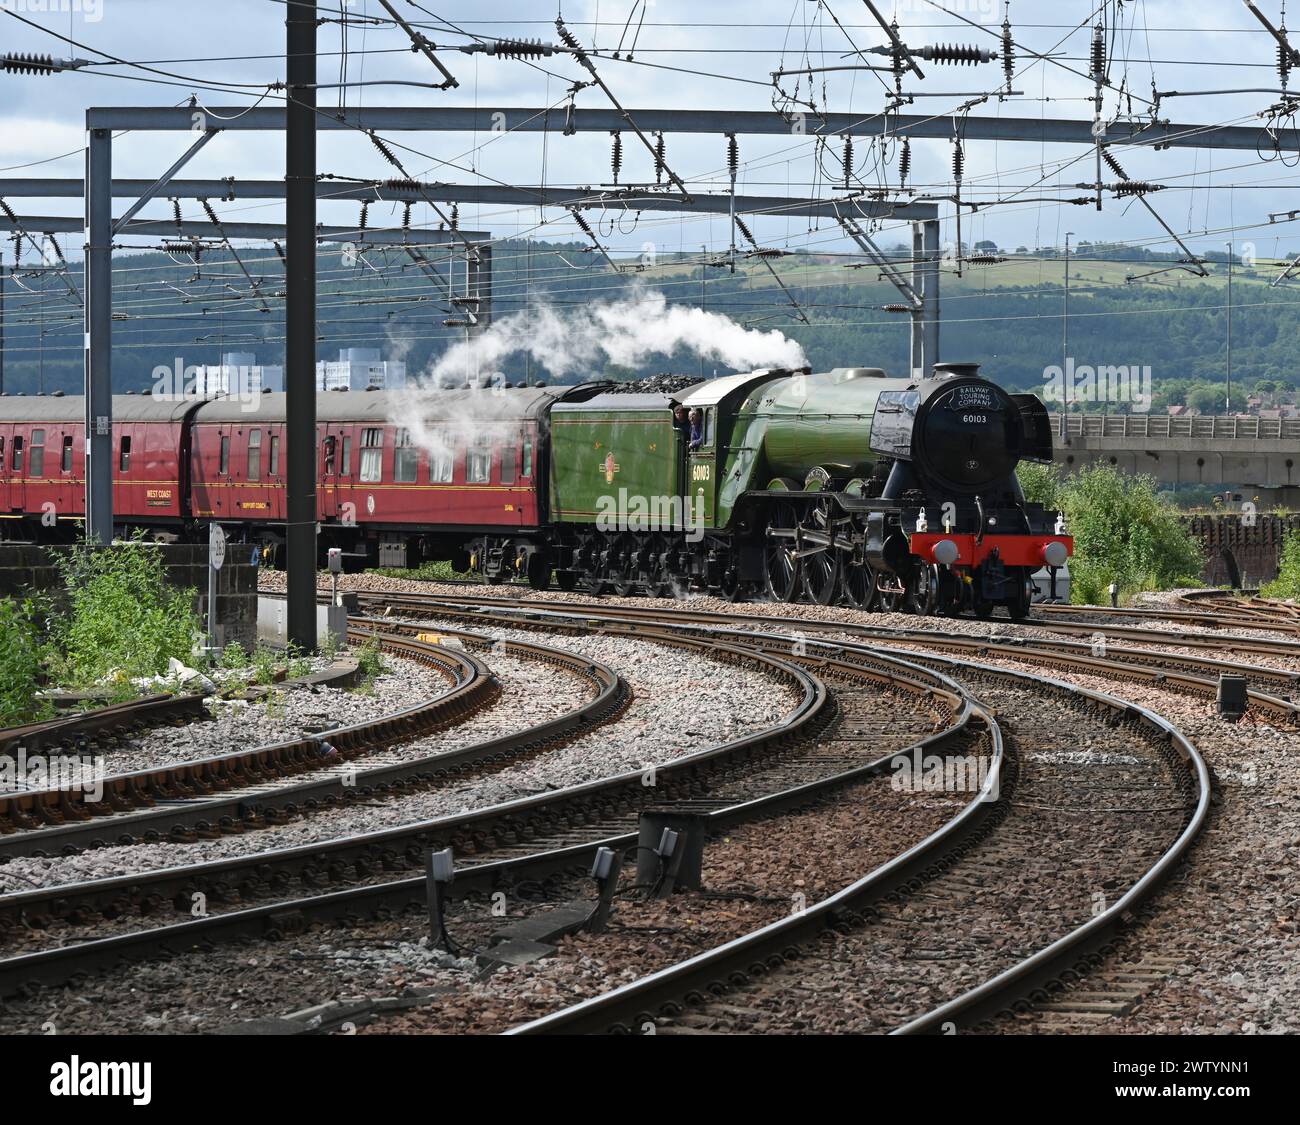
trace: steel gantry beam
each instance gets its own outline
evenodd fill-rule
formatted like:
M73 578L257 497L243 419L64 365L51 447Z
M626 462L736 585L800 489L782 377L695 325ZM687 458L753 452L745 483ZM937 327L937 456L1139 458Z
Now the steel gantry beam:
M387 228L367 227L364 231L355 226L334 226L318 224L314 229L316 241L320 243L356 242L379 246L430 248L460 247L464 238L474 243L490 241L490 232L461 230L455 233L439 228ZM218 225L204 220L183 220L179 225L172 219L135 219L126 223L118 233L123 236L221 239L224 233L227 238L265 241L284 240L288 228L283 224L222 222ZM36 216L20 215L18 224L0 214L0 232L15 232L21 229L42 233L82 233L86 228L84 219L65 216Z
M677 196L649 190L451 184L431 182L415 187L400 187L381 182L335 178L316 183L317 201L420 202L424 193L447 203L515 205L525 207L574 207L727 214L731 207L731 194L695 194L689 206ZM835 218L840 212L850 212L859 218L922 221L938 217L936 203L880 200L851 194L823 199L741 194L735 197L736 213L751 216ZM282 182L228 179L172 180L168 193L170 197L200 200L279 199L285 194ZM0 198L81 198L84 192L83 180L0 179ZM112 192L115 198L137 198L149 187L151 180L113 180ZM222 223L229 230L238 225Z
M1300 130L1293 128L1267 130L1263 127L1157 122L1141 127L1112 123L1099 135L1094 135L1092 120L967 116L962 123L965 140L1075 144L1254 150L1261 147L1292 151L1300 149ZM830 135L884 133L900 138L952 140L951 115L831 113L787 115L772 111L630 109L630 113L647 132L764 135ZM352 130L450 132L560 132L566 123L565 111L539 107L491 108L465 107L379 107L362 109L345 108L317 114L318 131ZM103 107L88 110L87 127L151 131L193 131L193 109L186 107ZM223 131L283 130L286 111L279 108L216 107L207 111ZM577 132L609 133L627 126L623 115L612 109L578 108L567 119L568 128Z

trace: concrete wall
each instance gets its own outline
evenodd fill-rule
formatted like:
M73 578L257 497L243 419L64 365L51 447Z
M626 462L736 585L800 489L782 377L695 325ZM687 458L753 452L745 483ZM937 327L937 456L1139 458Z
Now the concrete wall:
M231 544L223 567L218 576L217 599L218 641L223 644L237 641L250 651L257 640L257 566L251 564L251 549ZM36 592L56 593L63 588L53 560L68 547L18 544L0 544L0 597L22 596ZM194 607L207 625L208 553L206 545L182 544L151 545L141 546L115 545L112 550L156 550L162 554L168 583L181 588L192 587L197 591Z

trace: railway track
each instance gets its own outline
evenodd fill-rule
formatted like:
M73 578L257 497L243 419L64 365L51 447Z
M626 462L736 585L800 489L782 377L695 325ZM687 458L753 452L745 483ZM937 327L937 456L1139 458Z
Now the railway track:
M161 694L96 708L74 714L59 715L46 720L0 729L0 756L13 758L21 749L29 754L44 753L80 754L97 749L102 742L111 742L154 726L182 724L204 717L204 695L195 693L171 695Z
M599 1032L679 1033L829 1031L952 1032L969 1029L1027 997L1044 998L1068 976L1095 968L1116 932L1184 855L1208 815L1209 773L1197 750L1174 728L1148 711L1101 694L980 665L963 664L962 676L979 682L1003 732L1006 761L996 802L984 790L965 808L966 834L949 827L801 914L516 1029L519 1034ZM1044 691L1071 700L1071 720L1086 724L1096 757L1084 768L1062 738L1061 713L1041 717Z
M1253 710L1279 725L1300 726L1300 704L1292 700L1300 694L1300 673L1211 656L1199 657L1116 643L1109 631L1098 638L1096 629L1085 629L1088 641L993 635L982 637L930 628L899 628L830 619L790 618L760 613L689 610L682 617L702 625L788 630L790 635L840 635L881 645L906 645L936 650L1035 662L1047 668L1154 685L1207 699L1215 699L1221 674L1244 674L1248 680L1248 700ZM432 595L363 597L364 603L388 612L425 613L436 611L477 621L551 621L573 616L633 629L641 622L661 620L663 610L595 603L555 603L544 608L537 601L494 598L470 599ZM1193 634L1158 634L1139 629L1138 637L1160 644L1222 653L1223 641ZM1276 659L1300 659L1300 644L1289 642L1242 643L1240 650L1261 652Z
M624 774L459 815L314 845L111 880L99 880L0 897L0 925L8 921L7 944L12 948L55 940L79 942L0 960L0 994L114 962L122 956L148 956L159 948L297 928L307 920L424 901L424 878L393 879L391 873L422 868L429 848L452 846L461 864L455 884L458 894L507 878L530 877L589 861L596 847L635 839L639 810L647 804L689 802L697 812L714 812L741 805L774 809L784 800L805 800L821 786L841 784L884 769L894 750L884 753L879 741L890 736L895 749L909 744L909 729L897 704L870 730L854 726L840 741L828 737L841 713L822 679L793 662L736 642L704 641L666 631L660 640L767 668L800 688L799 703L779 725L655 766L654 786L647 787L643 772ZM913 696L927 730L934 725L937 706L949 724L930 738L936 744L966 744L974 713L955 685L915 664L886 656L868 656L852 662L819 661L828 673ZM197 893L221 911L199 920L121 934L119 922L166 912L168 901L187 913ZM286 898L286 891L381 879L371 885ZM869 708L853 707L859 724ZM877 693L869 710L880 713ZM266 905L247 906L259 897Z
M485 665L473 656L408 636L379 635L385 650L434 669L447 678L448 690L417 705L352 726L335 728L317 735L104 777L92 773L73 785L0 794L0 856L70 854L83 848L156 841L165 837L182 840L201 834L250 830L274 821L299 801L336 799L347 794L340 772L343 765L391 746L453 726L496 699L500 687ZM329 773L325 784L294 784L291 779L306 773ZM366 640L371 629L350 630L353 640Z

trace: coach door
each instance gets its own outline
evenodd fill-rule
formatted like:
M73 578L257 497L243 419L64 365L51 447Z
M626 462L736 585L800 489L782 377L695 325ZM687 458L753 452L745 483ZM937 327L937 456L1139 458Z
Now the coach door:
M327 425L323 428L323 437L320 450L319 507L321 519L331 521L338 518L343 499L339 495L344 472L344 428L337 425Z
M215 472L209 486L209 492L215 516L226 518L230 517L233 501L234 468L236 455L233 426L223 423L217 427L216 457Z
M10 506L13 511L25 511L28 441L29 428L15 425L13 429L8 456L8 464L10 484Z
M12 434L12 427L0 425L0 513L8 513L10 509L10 496L8 452Z

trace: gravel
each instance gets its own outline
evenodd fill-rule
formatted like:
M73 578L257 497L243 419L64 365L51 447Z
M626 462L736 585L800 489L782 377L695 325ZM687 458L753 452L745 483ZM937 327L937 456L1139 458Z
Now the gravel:
M899 792L882 780L845 790L837 800L774 820L741 826L707 845L703 877L708 894L677 895L666 901L649 901L629 892L635 867L629 858L609 932L561 937L553 957L484 975L473 961L430 948L422 911L390 921L318 928L278 943L245 943L114 970L65 989L53 989L10 1003L0 1015L0 1033L33 1031L49 1021L62 1033L207 1031L246 1019L278 1017L319 1003L442 991L411 1012L382 1019L373 1029L382 1032L495 1032L744 934L831 894L934 830L960 807L961 801L949 795ZM568 876L552 880L544 893L512 890L495 910L493 900L482 895L451 905L447 927L459 944L478 949L489 947L497 930L568 900L593 901L593 889L587 880Z
M0 886L9 891L115 876L320 842L468 811L626 771L646 768L771 725L783 718L797 702L787 683L757 672L664 646L622 638L576 638L563 636L552 643L609 665L622 673L631 685L634 700L618 719L547 753L483 776L370 802L322 809L298 820L249 833L189 843L166 842L102 848L71 857L22 857L0 867ZM547 665L491 653L487 662L507 680L528 686L524 692L511 691L494 709L445 733L409 744L402 753L414 758L519 730L577 705L583 696L557 689L560 674ZM495 630L493 636L537 641L538 633ZM562 675L572 685L580 683L572 676Z

